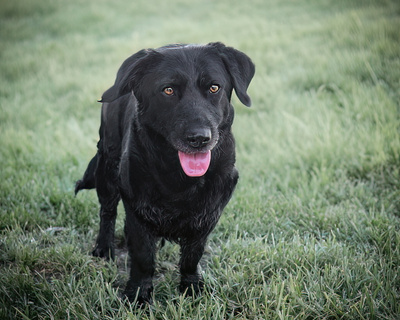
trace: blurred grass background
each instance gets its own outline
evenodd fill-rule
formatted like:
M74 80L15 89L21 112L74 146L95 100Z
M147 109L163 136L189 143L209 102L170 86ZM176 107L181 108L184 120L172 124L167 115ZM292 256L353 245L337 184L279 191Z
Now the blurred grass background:
M0 0L0 319L397 319L400 312L400 193L399 189L400 27L400 3L395 0L338 0L160 1ZM126 280L126 259L122 248L117 264L103 262L89 256L98 228L98 208L95 191L73 196L74 181L80 178L88 162L95 152L101 107L96 101L113 82L118 68L126 57L143 48L157 47L170 43L205 43L221 41L248 54L256 64L256 75L249 89L253 102L252 109L244 108L235 97L236 115L234 129L237 142L237 164L241 177L236 193L210 238L208 250L202 262L207 289L201 298L183 298L177 291L178 276L177 267L179 249L170 243L159 252L154 306L142 310L134 310L119 299L119 292ZM117 228L117 239L123 241L123 211L121 207Z

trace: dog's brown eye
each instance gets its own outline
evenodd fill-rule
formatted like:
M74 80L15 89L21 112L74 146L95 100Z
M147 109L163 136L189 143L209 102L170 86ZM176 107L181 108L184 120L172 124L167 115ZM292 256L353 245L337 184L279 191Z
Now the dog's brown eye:
M209 89L211 93L215 93L219 91L220 87L217 85L211 85Z
M174 94L174 91L171 87L167 87L163 89L163 91L165 94L170 96Z

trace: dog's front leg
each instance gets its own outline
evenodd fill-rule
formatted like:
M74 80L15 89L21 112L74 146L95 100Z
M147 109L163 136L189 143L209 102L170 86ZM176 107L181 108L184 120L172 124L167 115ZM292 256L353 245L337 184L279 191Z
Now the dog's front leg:
M185 293L190 296L195 295L200 293L203 288L203 279L198 270L198 264L203 254L206 242L206 238L202 238L200 239L192 239L188 240L186 239L181 241L181 253L180 266L181 280L179 288L182 293Z
M141 305L145 303L151 303L152 301L151 295L153 290L152 279L154 274L155 266L156 238L147 231L144 226L139 223L134 214L127 212L125 227L126 241L131 259L131 264L130 277L125 290L124 295L128 298L130 302L134 302L137 297L137 304Z

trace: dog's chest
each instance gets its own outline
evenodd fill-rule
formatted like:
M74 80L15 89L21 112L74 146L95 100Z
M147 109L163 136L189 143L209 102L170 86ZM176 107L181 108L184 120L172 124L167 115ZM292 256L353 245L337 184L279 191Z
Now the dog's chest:
M145 182L133 189L130 197L123 197L127 213L135 215L137 219L151 230L156 236L165 237L171 240L190 237L195 234L206 233L214 226L220 215L220 202L211 191L211 188L205 184L195 185L181 190L175 193L171 192L165 193L161 192L156 186Z

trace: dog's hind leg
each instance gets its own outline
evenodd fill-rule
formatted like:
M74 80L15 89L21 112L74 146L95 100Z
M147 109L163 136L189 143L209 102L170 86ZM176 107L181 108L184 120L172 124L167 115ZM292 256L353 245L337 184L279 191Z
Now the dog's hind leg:
M114 241L115 223L117 215L117 208L120 197L118 186L118 160L106 158L99 151L98 156L98 163L95 177L96 181L96 188L99 201L101 206L100 211L100 228L95 247L92 253L94 256L101 257L108 259L114 259Z

